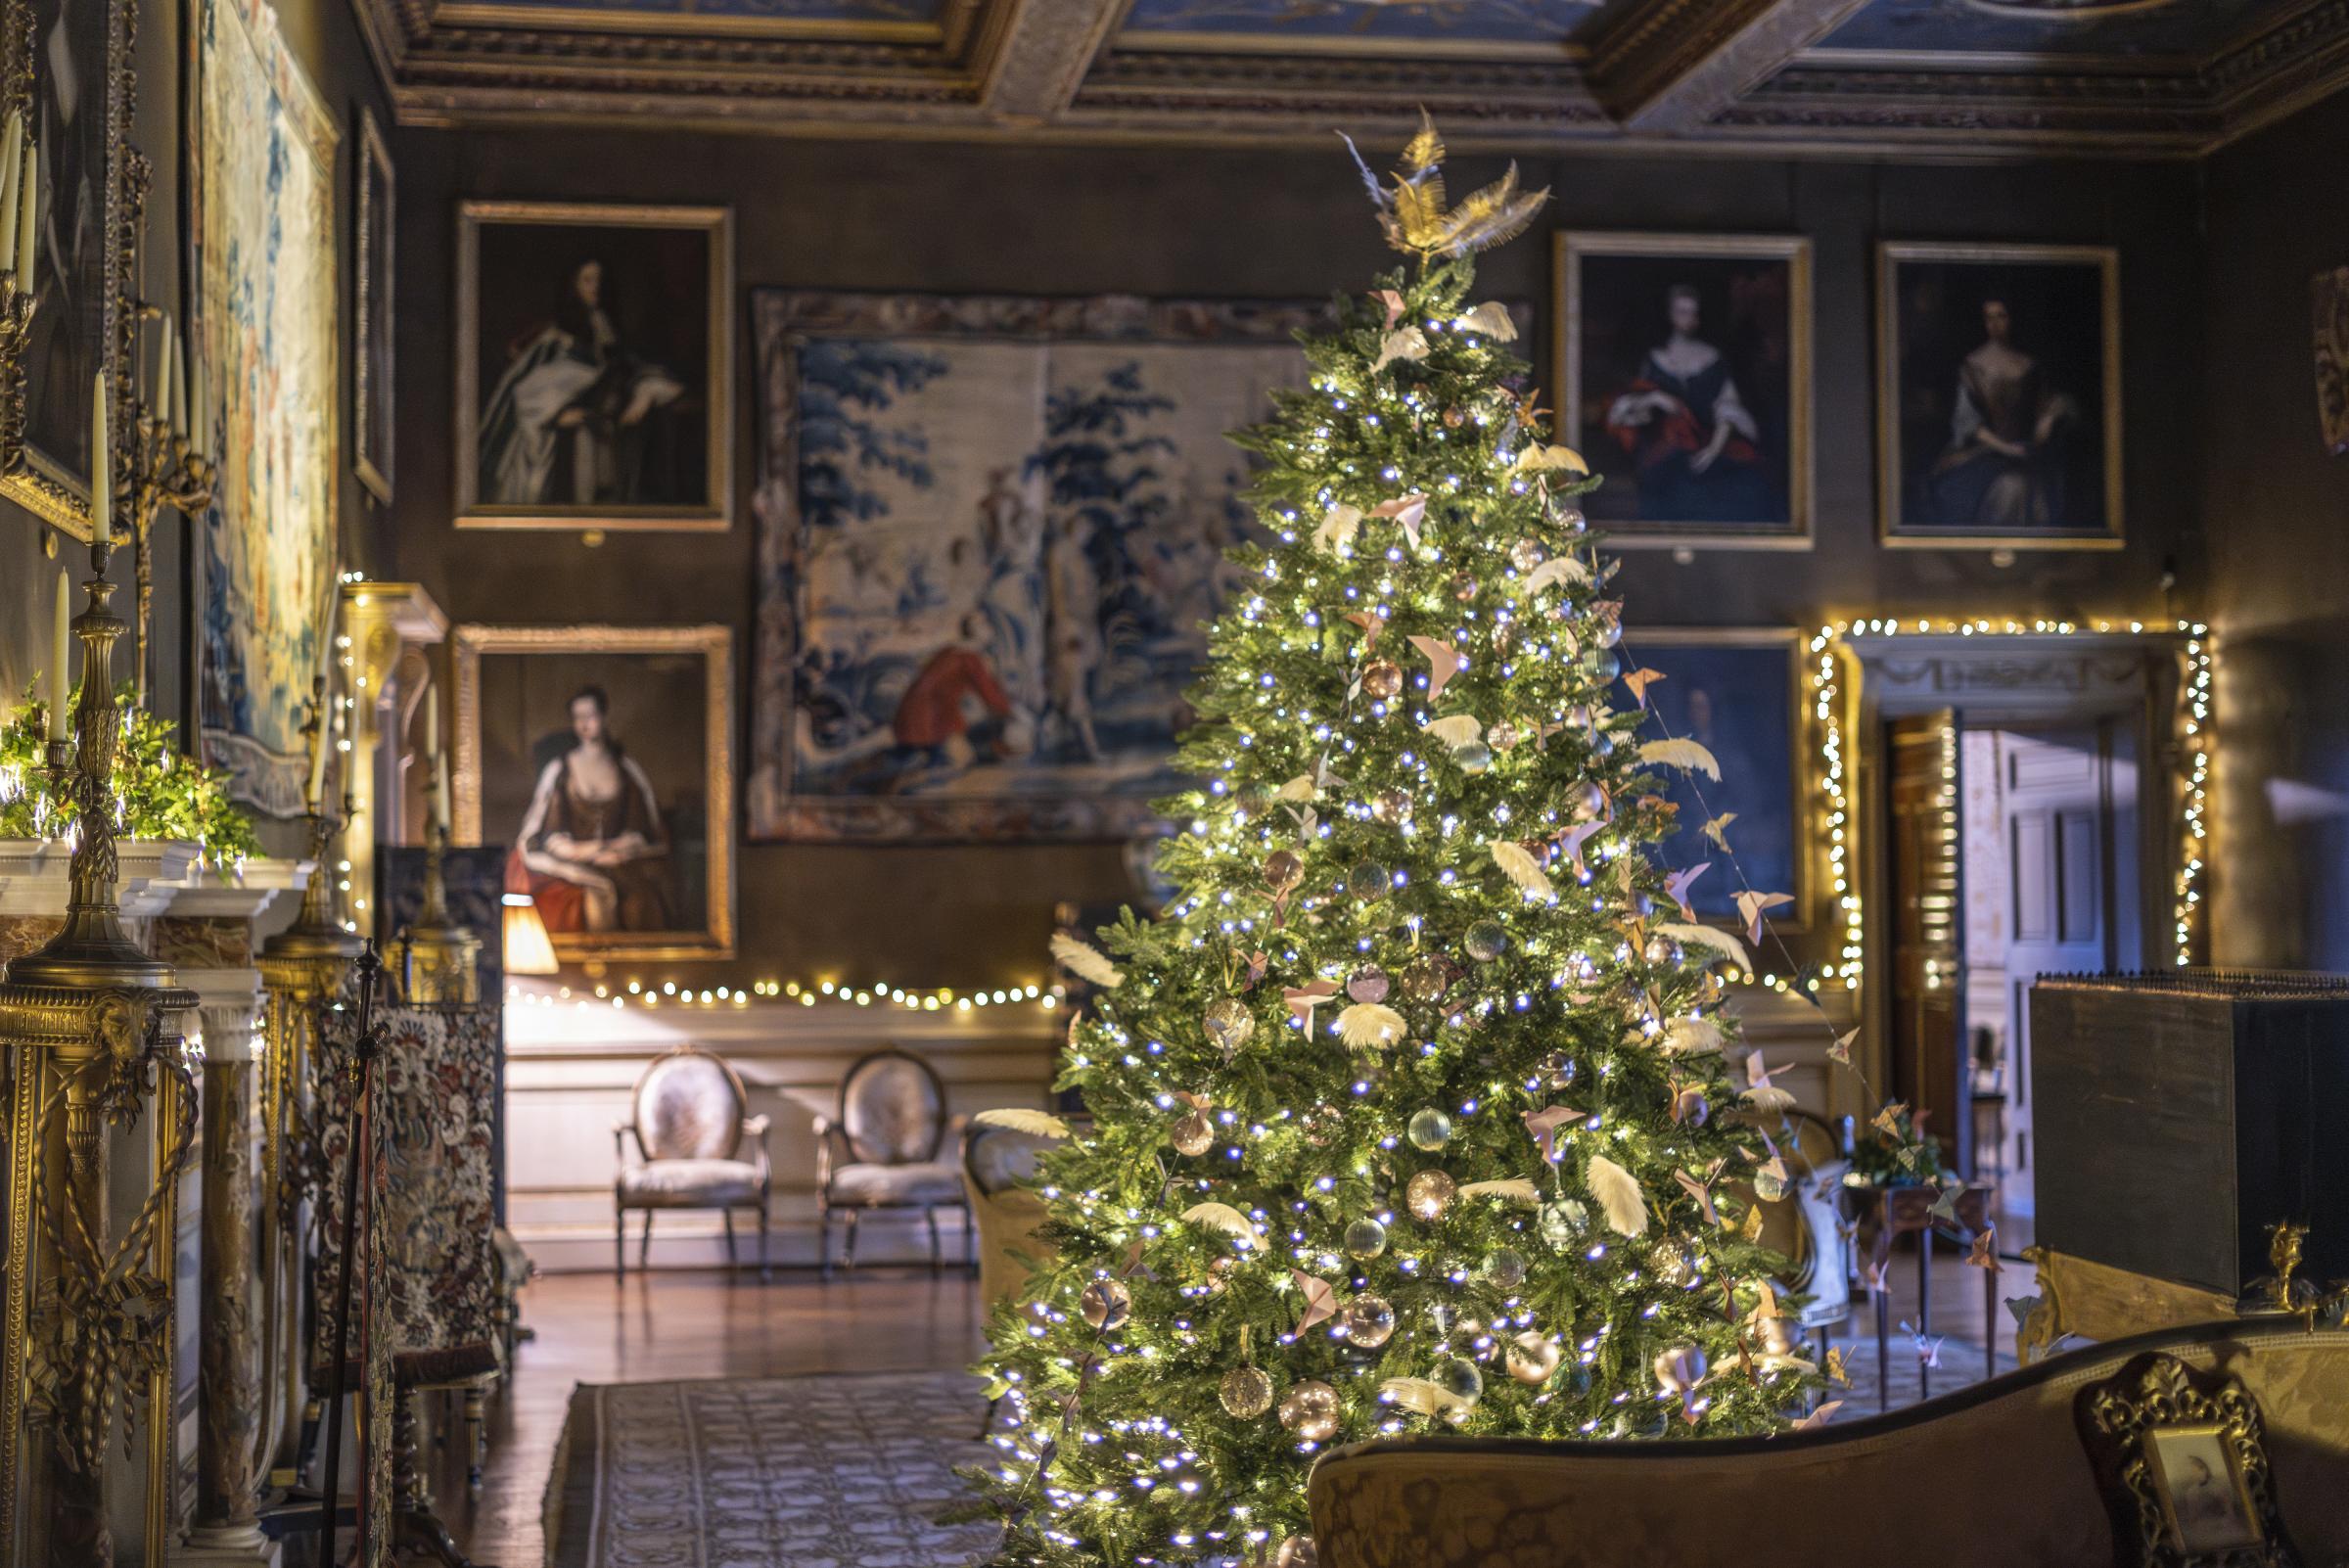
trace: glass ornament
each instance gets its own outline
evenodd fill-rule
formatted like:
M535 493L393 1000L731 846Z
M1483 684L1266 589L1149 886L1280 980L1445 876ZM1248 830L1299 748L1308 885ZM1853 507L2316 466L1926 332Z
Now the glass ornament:
M1245 1045L1255 1032L1256 1022L1247 1005L1237 996L1226 996L1210 1003L1203 1016L1203 1025L1211 1041L1228 1054Z
M1212 1146L1214 1135L1213 1126L1206 1112L1202 1110L1192 1110L1174 1122L1171 1136L1173 1144L1178 1153L1187 1156L1197 1156L1205 1153Z
M1271 852L1263 862L1262 874L1267 885L1277 895L1285 895L1295 889L1303 881L1304 869L1302 858L1293 852L1285 849Z
M1399 788L1390 788L1379 793L1371 802L1371 811L1374 819L1384 824L1393 825L1402 823L1411 817L1412 802L1408 793Z
M1389 702L1403 691L1404 675L1400 667L1392 661L1381 659L1372 661L1364 667L1360 678L1362 692L1374 701Z
M1512 1337L1505 1355L1505 1365L1511 1377L1530 1386L1539 1386L1547 1382L1562 1360L1561 1347L1538 1331L1528 1330Z
M1440 1360L1432 1371L1431 1380L1456 1398L1466 1403L1474 1403L1483 1393L1484 1383L1481 1371L1474 1362L1458 1356Z
M1479 589L1478 581L1473 576L1461 572L1452 577L1451 583L1451 591L1456 602L1467 603L1474 599Z
M1587 705L1577 704L1568 709L1566 715L1566 723L1575 728L1588 731L1593 728L1595 723L1592 710Z
M1338 1323L1352 1343L1365 1349L1378 1349L1391 1338L1396 1324L1396 1315L1392 1306L1385 1298L1372 1294L1363 1294L1351 1299L1338 1314Z
M1561 529L1570 533L1579 534L1587 530L1588 521L1586 516L1579 508L1567 507L1556 513L1556 522Z
M1785 1198L1789 1189L1789 1184L1785 1177L1765 1167L1756 1171L1754 1176L1754 1184L1757 1197L1766 1202L1778 1202Z
M1577 1248L1589 1223L1588 1207L1578 1199L1567 1198L1543 1203L1539 1212L1538 1225L1543 1238L1560 1251Z
M1426 955L1412 961L1405 970L1402 976L1404 994L1414 1002L1428 1003L1440 999L1452 982L1450 967L1441 957Z
M1384 897L1392 888L1391 874L1386 867L1374 861L1365 860L1356 865L1349 874L1347 882L1348 891L1356 898L1364 901L1373 901Z
M1610 756L1617 746L1612 734L1603 728L1592 732L1589 738L1588 748L1594 759L1604 759Z
M1653 915L1655 911L1655 905L1651 897L1642 890L1632 893L1628 901L1634 918L1643 920Z
M1374 965L1366 964L1355 971L1347 983L1347 994L1352 1001L1367 1004L1376 1004L1384 1001L1390 990L1390 981L1385 972Z
M1241 1419L1251 1419L1266 1413L1273 1404L1274 1390L1270 1378L1262 1370L1253 1366L1242 1366L1227 1372L1221 1381L1218 1397L1228 1414Z
M1096 1279L1085 1287L1080 1298L1081 1311L1086 1322L1096 1330L1111 1331L1123 1326L1130 1316L1131 1306L1129 1292L1122 1282L1112 1279Z
M1386 1248L1388 1238L1386 1226L1374 1218L1363 1217L1350 1222L1344 1234L1344 1247L1349 1256L1359 1261L1365 1261L1378 1257Z
M1486 1262L1485 1271L1490 1280L1502 1290L1514 1290L1525 1280L1529 1266L1523 1254L1513 1248L1504 1246L1496 1250Z
M1511 720L1497 721L1488 731L1486 736L1490 744L1496 751L1505 754L1521 743L1524 737L1522 729Z
M1452 754L1454 760L1464 772L1471 774L1480 774L1491 767L1493 760L1493 750L1483 741L1469 743L1456 749Z
M1511 546L1508 556L1512 565L1519 573L1532 573L1545 558L1545 553L1537 542L1529 538L1521 538Z
M1500 957L1507 945L1506 934L1497 922L1484 921L1473 924L1465 935L1464 944L1470 957L1479 962L1491 962Z
M1423 1151L1441 1150L1452 1134L1452 1122L1448 1114L1434 1106L1415 1111L1406 1124L1406 1137L1413 1147Z
M1547 1086L1555 1091L1571 1087L1579 1077L1579 1063L1565 1052L1553 1052L1540 1064L1540 1070Z
M1660 1282L1676 1288L1684 1287L1697 1275L1693 1260L1677 1242L1665 1241L1657 1244L1650 1252L1650 1266Z
M1446 1173L1439 1170L1427 1170L1416 1173L1405 1185L1405 1206L1416 1219L1426 1222L1432 1222L1442 1218L1451 1205L1456 1190L1455 1181Z
M1609 621L1601 624L1595 635L1594 639L1601 649L1613 649L1620 643L1622 636L1620 623Z
M1603 647L1589 652L1586 657L1586 665L1592 679L1602 685L1613 682L1621 672L1621 664L1616 655Z
M1566 791L1566 807L1575 820L1585 822L1598 819L1604 815L1607 804L1605 792L1596 782L1587 779L1578 781Z
M1278 1417L1282 1426L1303 1440L1320 1443L1334 1437L1339 1429L1340 1402L1337 1391L1325 1382L1310 1380L1298 1384L1279 1403Z
M1678 965L1681 960L1683 955L1680 943L1667 935L1657 934L1649 937L1643 947L1643 956L1648 964L1662 966Z

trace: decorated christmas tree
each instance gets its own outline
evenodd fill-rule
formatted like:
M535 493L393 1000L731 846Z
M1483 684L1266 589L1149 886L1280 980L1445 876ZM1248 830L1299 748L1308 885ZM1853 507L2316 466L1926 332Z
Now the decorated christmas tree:
M1653 672L1622 667L1609 571L1573 500L1593 484L1578 454L1549 442L1504 305L1473 298L1473 254L1522 232L1546 198L1506 179L1450 206L1432 125L1412 142L1392 184L1368 178L1388 240L1411 259L1307 344L1310 385L1279 396L1272 422L1238 438L1265 461L1257 496L1268 541L1233 552L1249 585L1215 627L1182 761L1201 786L1164 806L1178 830L1159 862L1181 891L1163 918L1058 943L1063 958L1102 989L1071 1033L1061 1083L1082 1092L1093 1123L1040 1165L1053 1260L994 1320L989 1370L1012 1416L983 1485L1008 1528L999 1562L1044 1566L1313 1562L1304 1483L1314 1455L1335 1444L1422 1429L1583 1439L1752 1432L1782 1422L1806 1389L1755 1234L1753 1197L1786 1178L1755 1112L1784 1097L1736 1053L1719 978L1743 953L1738 935L1699 923L1684 897L1704 865L1667 866L1657 847L1676 827L1663 770L1712 768L1701 746L1661 734L1642 701Z

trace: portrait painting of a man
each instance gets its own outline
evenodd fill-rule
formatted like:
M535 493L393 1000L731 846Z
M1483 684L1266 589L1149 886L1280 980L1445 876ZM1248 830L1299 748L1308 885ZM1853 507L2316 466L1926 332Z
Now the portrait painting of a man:
M1604 484L1580 504L1619 544L1702 542L1755 545L1801 544L1809 530L1809 242L1795 238L1568 233L1560 238L1562 424Z
M535 204L468 204L460 253L466 280L460 310L460 526L723 527L727 378L727 215L717 210L551 208Z
M1886 537L1891 540L2071 545L2119 543L2117 265L2107 250L2032 247L1886 246L1883 251L1881 346L1884 353L1882 430Z
M707 949L730 931L730 778L722 730L729 693L720 687L728 639L721 627L556 628L465 626L458 629L458 837L506 845L503 889L531 899L560 955L645 956L656 950Z

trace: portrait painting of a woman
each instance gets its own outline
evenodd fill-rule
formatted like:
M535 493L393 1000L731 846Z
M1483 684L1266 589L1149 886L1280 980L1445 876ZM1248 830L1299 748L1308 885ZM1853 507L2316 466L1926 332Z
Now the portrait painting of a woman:
M576 693L569 705L573 744L542 769L510 854L509 889L531 895L549 933L670 930L668 844L652 781L609 730L610 699L602 687L590 685Z
M1561 425L1605 484L1580 503L1619 545L1739 544L1749 547L1803 545L1809 533L1809 250L1800 238L1568 233L1558 243L1563 328L1560 344Z
M724 210L472 202L461 208L458 363L459 527L723 528L729 504L730 217Z
M724 626L467 626L455 627L456 744L453 828L459 843L497 847L505 895L530 898L562 959L723 956L733 944L730 632Z
M2119 544L2117 267L2111 251L2094 248L1887 245L1882 250L1880 348L1884 530L1887 542L2074 547Z

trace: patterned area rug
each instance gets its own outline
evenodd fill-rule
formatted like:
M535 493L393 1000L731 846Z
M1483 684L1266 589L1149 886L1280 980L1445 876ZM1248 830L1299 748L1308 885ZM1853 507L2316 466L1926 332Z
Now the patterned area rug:
M946 1526L932 1522L967 1495L952 1470L990 1452L978 1440L988 1413L980 1383L968 1374L933 1372L578 1386L575 1391L547 1502L550 1568L959 1568L984 1556L999 1537L993 1524Z

